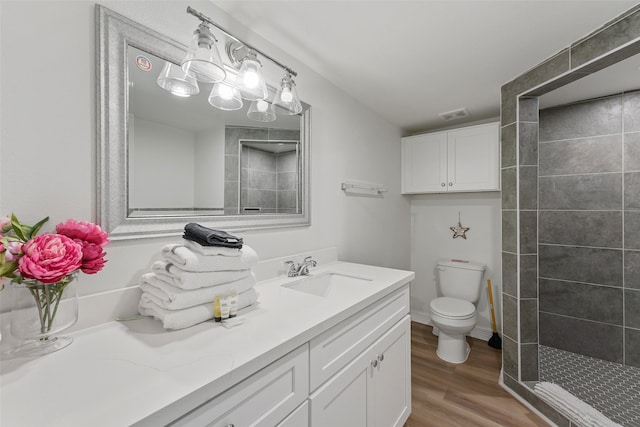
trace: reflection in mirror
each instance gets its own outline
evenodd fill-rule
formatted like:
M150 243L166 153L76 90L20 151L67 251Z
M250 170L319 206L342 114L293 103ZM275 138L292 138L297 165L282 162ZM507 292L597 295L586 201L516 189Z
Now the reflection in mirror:
M168 64L178 64L184 56L185 46L96 4L99 36L99 100L98 123L100 151L98 178L100 223L115 239L148 236L179 234L186 223L195 222L214 228L237 229L267 228L309 225L309 107L305 104L300 115L275 115L275 120L266 123L248 118L249 101L236 111L225 111L210 105L209 98L213 84L198 82L199 92L189 97L177 96L161 87L157 78L166 74ZM269 87L269 97L276 91Z

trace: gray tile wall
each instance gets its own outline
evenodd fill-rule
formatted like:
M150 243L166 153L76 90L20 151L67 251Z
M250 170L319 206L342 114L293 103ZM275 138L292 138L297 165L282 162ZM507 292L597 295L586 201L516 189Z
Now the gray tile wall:
M640 351L640 343L633 333L640 328L640 292L635 284L640 240L640 203L635 202L640 190L636 169L640 164L640 153L637 148L640 132L634 131L640 109L640 92L632 92L541 110L539 126L539 213L538 217L540 344L618 363L638 364L636 358L625 359L625 353ZM626 341L624 328L631 330Z

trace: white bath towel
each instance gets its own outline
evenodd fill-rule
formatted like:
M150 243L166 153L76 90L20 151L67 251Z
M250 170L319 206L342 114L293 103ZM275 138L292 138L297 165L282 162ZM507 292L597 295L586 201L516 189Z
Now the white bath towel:
M241 249L217 246L204 246L196 242L187 239L183 239L185 246L198 254L208 256L229 256L236 257L242 255Z
M576 397L561 387L555 384L547 382L539 382L534 387L534 393L569 419L571 422L580 427L622 427L621 425L611 420L596 409Z
M152 266L152 270L159 278L176 287L183 289L196 289L211 286L220 285L248 277L251 273L251 269L208 272L195 272L185 271L179 268L170 262L164 261L156 261Z
M139 313L144 316L151 316L161 321L165 329L183 329L208 320L212 319L214 315L213 302L179 310L168 310L160 307L154 303L149 294L143 293L139 301L138 308ZM257 302L259 295L255 288L250 289L250 290L238 295L238 310L242 309L255 304Z
M240 256L209 256L200 254L183 245L177 244L167 244L162 249L162 254L165 259L185 271L199 272L212 271L218 271L241 270L249 269L257 264L258 260L257 254L251 247L244 245L240 251Z
M254 287L256 283L256 279L253 273L242 279L220 285L213 286L190 290L186 290L178 288L169 284L163 280L159 279L155 273L147 273L142 275L139 281L139 285L142 291L148 294L157 305L165 309L174 310L182 309L213 301L216 296L228 294L233 291L238 294L245 292Z

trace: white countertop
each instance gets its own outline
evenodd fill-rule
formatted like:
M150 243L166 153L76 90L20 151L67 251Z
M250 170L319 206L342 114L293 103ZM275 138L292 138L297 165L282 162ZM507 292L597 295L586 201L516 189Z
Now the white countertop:
M40 358L3 360L0 369L0 423L1 427L56 426L125 426L135 424L142 426L158 426L204 402L379 299L409 283L415 277L413 272L336 261L313 270L314 274L329 271L369 277L373 280L348 292L340 292L340 297L321 297L286 288L280 285L299 279L280 277L258 283L259 304L238 313L246 322L229 330L211 320L180 331L165 331L159 321L148 318L124 322L114 321L73 333L74 342L67 348Z

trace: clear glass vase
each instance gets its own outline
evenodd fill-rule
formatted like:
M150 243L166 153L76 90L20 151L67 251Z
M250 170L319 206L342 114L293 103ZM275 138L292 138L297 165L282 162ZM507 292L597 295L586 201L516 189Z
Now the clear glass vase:
M12 282L10 286L11 296L11 318L10 331L13 336L26 342L18 347L12 348L9 352L12 356L23 357L38 356L54 352L68 346L72 341L72 337L60 337L58 334L74 325L78 317L78 301L77 272L64 277L58 283L45 284L33 279L25 279L20 283Z

